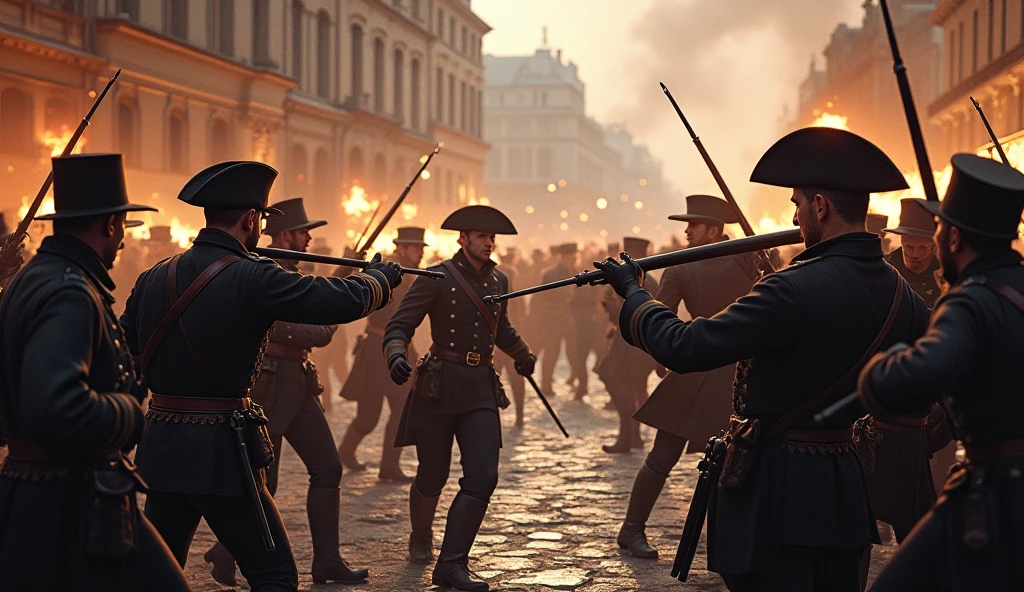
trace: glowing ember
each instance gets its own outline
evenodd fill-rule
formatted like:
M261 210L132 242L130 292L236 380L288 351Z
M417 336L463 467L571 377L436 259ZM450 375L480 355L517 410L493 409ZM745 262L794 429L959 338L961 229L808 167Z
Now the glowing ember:
M825 112L819 115L811 125L813 127L826 127L840 129L849 131L848 122L848 117Z
M189 248L192 238L198 234L198 229L186 224L182 223L177 217L173 217L169 223L172 242L176 243L183 248Z
M401 214L405 221L409 221L416 217L418 213L418 206L414 204L403 203L400 208Z
M36 216L51 214L55 212L54 202L52 197L45 197L42 202L39 209L36 213ZM18 210L18 220L24 219L24 218L28 212L31 202L28 196L22 196L21 205Z
M342 199L341 205L347 217L359 217L374 211L380 202L376 200L372 201L368 199L364 188L358 185L354 185L347 196Z
M73 132L67 125L61 127L61 132L45 131L41 142L46 146L50 148L50 156L55 157L60 156L71 139ZM80 154L86 142L85 137L79 139L72 151L72 154Z

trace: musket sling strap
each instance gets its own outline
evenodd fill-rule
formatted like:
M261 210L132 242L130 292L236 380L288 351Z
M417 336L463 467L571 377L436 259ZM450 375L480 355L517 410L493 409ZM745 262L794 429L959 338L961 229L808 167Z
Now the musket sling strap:
M168 266L168 283L173 303L170 309L161 320L146 344L141 360L141 370L145 375L156 351L173 324L178 321L185 310L202 289L216 276L231 264L241 259L239 255L231 253L217 260L209 266L193 281L182 295L175 300L172 296L176 291L176 278L177 264L180 254L173 257Z
M441 264L456 280L487 323L492 333L492 339L496 339L498 328L498 320L465 278L452 261L448 260Z

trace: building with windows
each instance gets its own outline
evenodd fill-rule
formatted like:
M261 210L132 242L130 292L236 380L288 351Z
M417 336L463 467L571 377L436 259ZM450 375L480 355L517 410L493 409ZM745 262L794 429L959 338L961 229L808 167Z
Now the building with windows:
M11 211L33 196L49 168L48 156L59 149L111 75L119 68L123 71L83 138L85 152L124 152L130 189L137 199L160 206L165 216L199 227L202 213L173 199L189 176L215 162L236 159L258 159L280 170L272 199L304 195L311 216L326 217L350 230L364 222L347 219L341 203L355 186L365 187L368 197L399 194L419 166L419 158L440 141L446 146L431 166L431 178L419 181L408 202L424 224L481 195L487 145L481 138L483 71L481 39L491 29L473 13L468 0L0 0L0 209Z

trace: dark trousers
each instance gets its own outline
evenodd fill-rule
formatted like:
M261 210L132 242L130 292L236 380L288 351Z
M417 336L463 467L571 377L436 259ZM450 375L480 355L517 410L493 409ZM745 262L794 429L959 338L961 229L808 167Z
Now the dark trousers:
M687 440L663 430L657 430L653 446L645 461L646 466L655 474L660 477L667 478L670 472L678 462L687 444Z
M722 574L723 579L731 592L859 592L860 586L859 571L863 548L822 548L791 546L774 546L772 552L772 558L768 563L771 567L764 571L746 574Z
M416 445L419 464L416 477L416 487L425 497L432 498L440 494L449 476L453 441L457 441L460 449L463 474L459 481L460 492L487 504L498 482L498 467L501 430L499 416L494 410L481 409L458 415L439 415L434 417L430 428L419 431L416 435Z
M571 363L573 359L570 333L568 325L568 319L563 319L560 325L548 326L543 328L544 333L540 345L539 356L541 360L541 386L547 391L551 391L554 369L560 355L563 341L566 345L566 354ZM544 393L549 396L549 392Z
M276 547L275 551L267 551L263 543L255 510L247 497L232 497L212 495L197 495L152 491L148 494L145 511L146 516L163 538L180 565L184 567L192 540L201 518L205 518L212 531L236 560L243 575L254 592L275 591L293 591L298 589L297 569L284 525L273 498L265 486L259 492Z
M276 494L282 443L282 439L286 439L301 459L309 474L309 488L339 488L342 475L342 466L330 427L315 398L308 398L291 422L284 434L271 434L276 459L267 469L267 487L272 496Z
M514 367L514 361L508 356L502 352L497 352L494 360L496 371L500 374L505 370L505 381L511 388L517 421L523 414L525 398L525 378L516 371Z

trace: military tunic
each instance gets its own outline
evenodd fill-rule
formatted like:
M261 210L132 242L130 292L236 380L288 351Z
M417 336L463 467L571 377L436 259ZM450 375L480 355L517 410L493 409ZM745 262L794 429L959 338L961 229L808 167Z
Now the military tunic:
M937 258L933 257L929 266L923 273L914 273L906 267L903 257L903 248L899 247L884 257L886 262L893 266L912 287L930 309L934 307L937 300L942 293L936 278L936 273L940 268Z
M150 523L135 510L134 492L129 493L129 505L138 538L138 548L129 556L113 560L90 557L86 547L89 509L94 502L93 469L133 448L139 438L144 420L139 402L145 391L138 384L122 330L112 309L114 286L100 257L88 245L68 235L58 234L45 239L36 255L12 281L0 304L0 414L3 436L10 441L11 452L0 471L0 587L10 590L64 591L69 590L125 591L143 589L188 590L185 578ZM26 446L40 456L21 458ZM117 526L110 522L99 526L111 532Z
M876 356L861 373L860 390L865 406L879 417L919 413L940 397L958 437L966 446L969 463L965 471L953 474L935 508L920 522L875 583L874 590L1024 590L1024 456L993 455L992 461L977 453L977 460L971 460L973 450L1016 442L1019 449L1024 438L1024 388L1019 369L1024 350L1024 312L987 284L998 283L1024 292L1024 268L1016 251L981 256L963 269L958 282L937 303L926 333L911 348ZM988 541L970 549L964 538L967 530L986 533Z
M645 291L626 299L619 320L626 341L651 353L656 360L675 372L707 371L739 361L733 402L736 415L771 422L813 397L851 369L873 341L888 314L899 279L895 271L883 262L879 237L866 233L849 233L814 245L796 257L790 267L761 279L749 294L713 317L684 322ZM867 498L861 467L851 442L805 443L782 438L764 444L742 486L737 489L718 488L712 493L708 530L708 566L725 577L759 573L778 567L780 549L846 549L842 564L853 572L835 576L856 581L861 551L877 538ZM903 301L895 320L883 343L883 347L921 335L927 323L928 309L907 284L902 283ZM856 417L852 414L834 419L828 428L849 428ZM809 418L791 429L815 429ZM854 379L836 390L849 393L855 387Z

